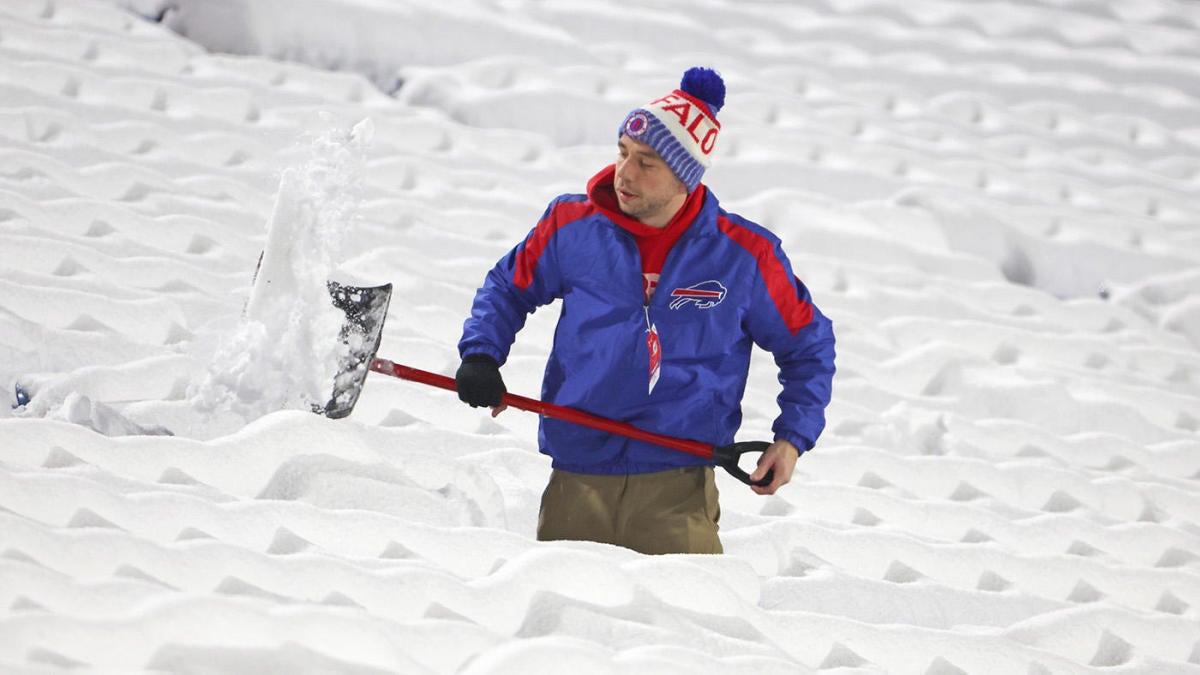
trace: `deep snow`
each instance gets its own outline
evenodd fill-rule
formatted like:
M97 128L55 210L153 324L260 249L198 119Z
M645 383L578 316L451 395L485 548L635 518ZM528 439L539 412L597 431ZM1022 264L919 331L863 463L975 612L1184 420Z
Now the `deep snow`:
M512 0L460 3L348 0L7 0L0 14L0 386L32 392L25 407L0 406L0 670L50 672L76 667L108 672L845 672L949 673L1200 672L1200 78L1200 10L1186 1L959 0L607 4ZM513 410L493 419L441 391L372 374L353 417L335 422L303 411L329 368L329 309L318 304L325 278L396 285L380 355L450 375L460 325L484 271L529 229L553 195L575 191L613 155L617 125L627 110L669 89L692 64L717 66L730 85L718 155L705 180L728 207L775 229L839 336L839 368L827 431L784 491L763 499L722 474L724 556L647 556L593 543L537 544L532 533L549 462L535 451L536 417ZM535 314L503 371L510 390L535 395L556 311ZM250 280L269 229L294 231L282 295L253 301ZM742 437L761 437L775 414L773 364L761 357L753 366Z

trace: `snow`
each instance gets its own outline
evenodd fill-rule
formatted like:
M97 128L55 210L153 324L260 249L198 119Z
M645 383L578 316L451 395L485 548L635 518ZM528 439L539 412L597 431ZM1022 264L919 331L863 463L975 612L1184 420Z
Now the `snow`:
M0 383L13 399L0 407L0 670L15 672L558 672L949 673L1200 672L1200 69L1200 9L1179 0L1024 0L1008 2L837 0L822 3L652 2L637 5L516 0L439 3L420 0L6 0L0 14ZM493 419L441 390L371 374L353 416L336 422L307 412L332 363L324 280L395 286L380 356L452 375L460 326L484 272L533 226L549 198L576 190L613 155L617 124L629 109L670 89L688 65L716 66L729 84L721 142L706 181L727 206L775 230L839 335L839 366L827 431L780 494L763 498L721 473L723 556L645 556L603 544L534 541L537 507L550 467L536 451L536 416L511 410ZM556 316L553 309L532 316L503 372L511 391L535 395ZM766 433L776 412L773 363L756 355L745 402L744 441ZM292 245L265 267L273 292L255 298L250 282L268 236ZM17 385L33 397L15 410Z

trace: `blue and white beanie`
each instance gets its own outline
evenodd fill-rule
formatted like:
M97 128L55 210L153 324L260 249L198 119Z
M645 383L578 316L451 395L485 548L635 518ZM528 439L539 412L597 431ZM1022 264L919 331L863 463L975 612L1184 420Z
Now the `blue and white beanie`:
M687 187L689 194L699 184L705 169L711 165L711 154L721 127L715 116L724 104L725 86L722 78L716 71L706 68L694 67L687 70L683 76L679 89L630 112L622 123L619 134L650 145L663 159L677 176Z

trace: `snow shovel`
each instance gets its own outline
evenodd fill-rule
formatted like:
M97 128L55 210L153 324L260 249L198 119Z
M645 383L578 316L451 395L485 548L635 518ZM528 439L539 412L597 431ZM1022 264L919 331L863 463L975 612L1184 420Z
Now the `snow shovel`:
M341 361L330 400L323 408L314 406L314 411L335 419L348 416L353 410L367 375L371 371L456 392L458 386L453 378L395 363L389 360L375 357L379 347L392 288L390 284L374 287L357 287L328 282L333 305L347 314L338 339L350 349ZM749 473L739 468L738 461L743 454L754 452L763 453L771 444L761 441L746 441L718 447L698 441L678 438L646 431L630 425L569 408L513 394L507 393L502 396L502 404L541 415L647 442L712 460L732 475L748 485L767 486L773 481L773 471L759 481L751 481Z

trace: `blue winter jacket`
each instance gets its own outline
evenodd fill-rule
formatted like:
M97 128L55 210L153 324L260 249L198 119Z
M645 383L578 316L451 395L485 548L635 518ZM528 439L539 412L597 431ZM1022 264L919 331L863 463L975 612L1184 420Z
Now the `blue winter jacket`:
M742 419L741 408L753 343L772 353L779 368L780 414L773 425L774 439L787 439L803 453L813 446L824 427L834 368L834 338L831 323L812 303L808 290L794 275L777 237L758 225L721 209L716 197L708 191L701 211L669 253L652 300L645 306L640 254L634 237L585 194L569 194L555 198L528 237L495 265L478 291L459 346L461 356L483 352L503 364L518 332L534 309L561 298L561 311L543 382L542 399L659 433L721 446L732 443ZM586 474L629 474L713 463L697 456L543 416L539 434L540 451L552 457L554 468ZM661 375L651 390L649 382L648 326L656 327L661 343Z

